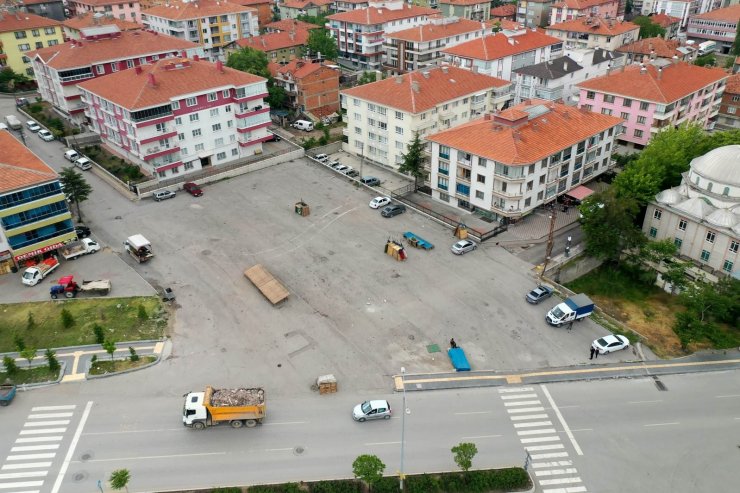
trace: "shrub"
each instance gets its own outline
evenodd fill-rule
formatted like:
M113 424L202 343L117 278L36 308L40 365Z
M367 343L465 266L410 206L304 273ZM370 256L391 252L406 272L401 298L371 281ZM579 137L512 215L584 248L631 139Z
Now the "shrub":
M335 481L321 481L310 484L309 492L313 493L361 493L362 490L360 482L352 480L337 480Z
M92 366L93 365L97 362L97 355L93 355L90 360Z
M27 329L30 330L34 329L36 327L36 323L32 311L28 311L27 324Z
M9 356L5 356L3 359L3 365L5 368L5 373L10 376L16 375L19 370L18 367L13 358Z
M61 311L61 318L63 327L68 329L75 325L75 321L73 315L65 308L64 307Z
M48 348L45 353L45 354L50 372L54 373L59 371L61 367L56 357L55 352Z
M130 357L130 361L134 362L139 361L140 357L136 352L136 351L133 347L129 347Z
M101 344L105 342L105 335L103 327L96 323L93 327L93 331L96 343Z
M143 321L148 319L148 315L144 306L139 304L138 309L138 316L139 320Z
M19 352L23 351L26 347L26 345L24 339L20 336L16 334L14 337L14 340L15 346L18 352Z
M371 493L398 493L399 489L399 478L390 476L387 476L382 478L373 485L371 489ZM406 488L406 492L410 492L410 488ZM407 477L408 482L409 477Z
M434 493L440 491L440 482L437 477L426 474L421 475L407 476L405 482L405 488L408 493Z

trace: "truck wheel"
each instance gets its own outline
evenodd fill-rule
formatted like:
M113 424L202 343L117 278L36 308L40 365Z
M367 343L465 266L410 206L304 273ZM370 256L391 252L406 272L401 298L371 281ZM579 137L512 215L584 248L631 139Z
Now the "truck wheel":
M230 423L231 427L236 429L240 428L245 424L240 420L232 420Z
M4 407L9 405L9 401L0 401L0 406L3 406Z
M248 428L252 428L256 426L258 421L250 419L248 420L246 420L245 423Z
M195 422L194 424L193 422L192 428L198 430L202 430L205 428L205 424L202 422Z
M73 298L75 297L75 293L70 291L66 291L68 292L65 292L65 297L68 298Z

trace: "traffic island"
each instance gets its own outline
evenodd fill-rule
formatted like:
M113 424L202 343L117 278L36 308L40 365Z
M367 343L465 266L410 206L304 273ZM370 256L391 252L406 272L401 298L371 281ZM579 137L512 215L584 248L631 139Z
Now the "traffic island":
M110 376L119 373L123 373L141 369L154 364L158 360L157 356L143 356L136 360L127 359L123 360L97 360L91 363L90 367L87 374L87 378L106 376Z

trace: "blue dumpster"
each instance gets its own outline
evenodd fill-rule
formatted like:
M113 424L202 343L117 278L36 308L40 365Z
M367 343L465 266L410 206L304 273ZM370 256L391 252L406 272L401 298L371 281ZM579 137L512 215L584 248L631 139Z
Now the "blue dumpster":
M448 349L448 355L454 368L458 371L471 371L470 365L468 361L462 348L457 348L452 348Z

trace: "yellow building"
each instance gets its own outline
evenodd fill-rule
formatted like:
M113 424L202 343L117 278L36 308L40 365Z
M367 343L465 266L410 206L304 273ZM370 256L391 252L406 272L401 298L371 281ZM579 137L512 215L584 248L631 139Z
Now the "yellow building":
M0 70L8 66L15 72L33 78L34 74L29 53L37 49L63 43L63 32L61 22L25 12L0 12Z

